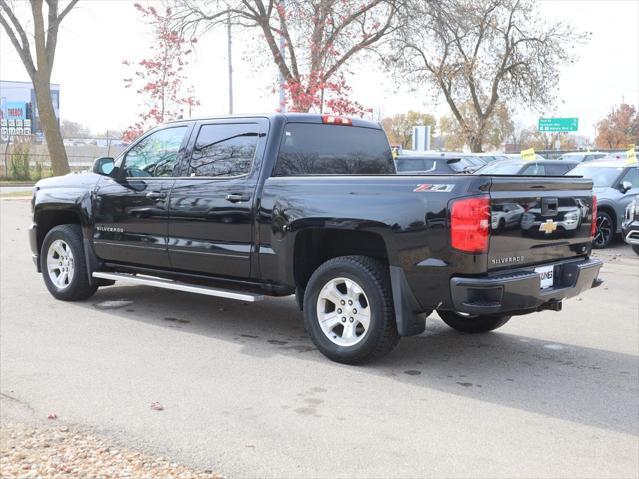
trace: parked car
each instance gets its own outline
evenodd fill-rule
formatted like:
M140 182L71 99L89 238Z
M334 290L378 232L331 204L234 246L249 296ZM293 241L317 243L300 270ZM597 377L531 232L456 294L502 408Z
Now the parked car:
M500 175L516 175L539 176L561 176L572 169L580 163L565 161L560 162L556 160L539 160L525 161L521 159L510 159L512 160L498 161L489 164L475 171L476 174Z
M135 141L118 159L99 158L90 172L40 180L35 186L32 201L33 224L29 235L34 261L50 293L59 300L86 300L100 287L118 281L253 302L269 296L296 295L311 340L324 355L338 362L357 363L377 358L395 348L400 337L423 333L426 316L435 310L451 328L470 333L488 332L503 325L513 316L562 307L562 300L599 285L600 260L589 257L594 229L592 180L566 177L525 178L465 175L396 175L390 147L381 125L363 120L307 114L274 114L270 115L175 121L152 130ZM491 211L506 203L530 209L539 204L546 218L539 237L524 237L517 227L497 235L491 229ZM579 199L586 210L579 226L568 239L556 234L557 202Z
M445 175L467 173L474 171L480 167L477 163L461 157L461 156L448 153L437 153L433 154L424 154L400 155L395 158L395 165L398 174L413 174L417 173L426 174L438 174Z
M596 233L592 243L595 248L604 248L609 245L615 234L621 233L623 220L626 208L639 193L639 170L637 163L629 164L627 160L607 160L602 159L581 164L566 174L570 176L581 176L592 179L597 200L597 220Z
M639 197L635 197L626 208L624 220L622 226L622 234L626 243L630 244L634 252L639 255Z
M610 154L605 152L593 151L595 152L573 152L562 154L557 160L565 161L565 160L577 162L586 162L595 160L603 158Z

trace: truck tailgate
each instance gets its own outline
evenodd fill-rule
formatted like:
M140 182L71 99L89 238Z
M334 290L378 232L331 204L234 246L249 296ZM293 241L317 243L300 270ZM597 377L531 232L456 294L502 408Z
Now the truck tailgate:
M591 180L571 177L495 177L491 181L490 191L491 209L490 240L488 258L488 269L493 270L537 264L587 255L590 251L590 234L592 218L593 197Z

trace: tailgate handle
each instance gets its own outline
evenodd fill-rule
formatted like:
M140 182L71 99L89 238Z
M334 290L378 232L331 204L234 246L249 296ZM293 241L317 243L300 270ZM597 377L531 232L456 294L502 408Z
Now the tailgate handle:
M559 203L557 198L542 198L541 212L542 216L555 216L558 212L558 203Z

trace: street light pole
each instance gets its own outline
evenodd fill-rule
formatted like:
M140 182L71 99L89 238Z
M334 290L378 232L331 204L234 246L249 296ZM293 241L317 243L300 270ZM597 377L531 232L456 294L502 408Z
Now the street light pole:
M231 17L230 12L227 12L227 44L228 48L227 52L228 60L228 88L229 114L233 114L233 79L232 56L232 46L231 23Z
M285 79L280 69L279 78L279 109L281 113L286 111L285 80ZM279 52L283 62L285 58L285 39L283 33L280 33L279 42ZM281 11L284 12L285 6L285 0L281 0L279 2ZM281 27L285 23L283 18L280 19Z

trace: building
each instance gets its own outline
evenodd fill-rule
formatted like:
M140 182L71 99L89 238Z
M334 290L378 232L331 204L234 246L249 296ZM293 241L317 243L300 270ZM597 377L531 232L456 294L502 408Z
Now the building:
M35 91L31 82L11 81L0 80L0 136L3 141L8 141L10 136L19 135L34 135L39 138L43 137L37 106ZM60 84L51 84L51 95L56 116L59 123L60 115Z

